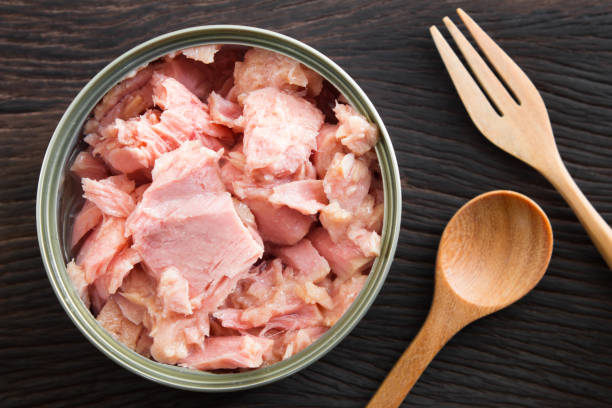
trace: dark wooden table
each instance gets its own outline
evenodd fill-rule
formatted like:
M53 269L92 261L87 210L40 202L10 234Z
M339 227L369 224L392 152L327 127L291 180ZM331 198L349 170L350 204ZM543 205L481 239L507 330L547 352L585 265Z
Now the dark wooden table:
M550 115L561 154L580 187L608 222L612 222L612 8L610 1L384 1L316 2L236 1L198 2L169 6L150 0L135 2L1 1L0 6L0 406L114 406L325 407L358 407L364 405L422 324L430 303L434 262L440 233L453 213L469 198L491 189L512 189L529 195L543 207L552 221L556 242L548 273L532 293L512 307L476 323L464 330L443 349L406 399L405 406L612 407L612 276L565 202L538 173L489 144L469 121L430 39L427 28L462 5L522 67L542 93ZM35 194L40 163L53 130L70 101L97 71L128 49L153 36L189 26L219 23L246 24L274 30L308 43L334 59L353 76L375 103L392 137L400 165L404 203L402 227L396 259L383 290L361 323L336 349L310 367L283 381L253 390L229 394L198 394L162 387L134 375L111 362L86 341L63 312L50 287L40 259L35 228Z

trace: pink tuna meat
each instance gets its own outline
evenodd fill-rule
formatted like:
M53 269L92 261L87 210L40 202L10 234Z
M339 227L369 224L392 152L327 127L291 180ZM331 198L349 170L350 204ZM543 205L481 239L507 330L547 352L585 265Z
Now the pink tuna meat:
M134 111L137 109L145 110L152 106L150 87L147 93L147 85L153 73L152 65L136 71L131 77L125 79L113 88L105 95L100 103L94 109L94 117L87 122L85 126L85 133L89 133L96 132L99 127L108 125L118 118L123 119L139 114L142 111Z
M83 268L85 272L85 279L87 283L91 284L101 275L105 272L108 265L115 256L118 253L127 245L128 241L125 235L125 219L113 217L105 217L103 220L89 236L81 248L76 260L76 264Z
M291 277L289 273L280 273L281 267L279 261L275 260L264 268L260 274L249 278L246 284L251 284L242 296L243 309L229 308L216 311L213 316L219 320L223 326L240 330L263 326L274 317L294 312L306 304L299 296L296 291L297 284Z
M313 156L313 161L318 177L323 179L336 153L344 153L344 146L336 139L336 132L338 128L338 125L333 125L325 123L321 128L317 137L317 149Z
M361 155L371 150L377 141L378 135L377 128L366 120L363 116L354 111L351 106L337 103L334 109L334 112L339 122L339 126L336 133L337 139L351 151L357 155Z
M175 151L162 157L153 170L153 181L150 187L144 194L142 200L128 221L128 230L134 234L134 248L139 251L147 265L158 274L169 267L176 267L198 293L211 282L226 276L230 278L245 270L263 254L263 248L253 237L236 212L230 194L224 191L217 164L218 156L196 142L185 144Z
M262 356L273 346L273 341L269 339L248 335L242 336L224 336L207 338L202 349L192 354L180 362L182 366L201 370L220 369L249 368L259 367L263 361Z
M295 96L286 94L275 88L265 88L249 93L244 100L244 115L245 119L244 142L244 151L246 158L247 169L278 177L288 176L294 173L309 160L310 152L316 149L316 138L323 121L323 115L315 106L303 99Z
M76 157L71 169L82 181L85 203L75 218L71 246L83 243L75 260L67 264L67 271L84 303L89 303L100 324L127 346L160 362L203 370L255 368L290 357L312 343L343 315L366 282L365 271L379 253L383 211L382 185L376 155L372 148L377 140L377 129L348 105L333 102L340 96L324 87L322 77L290 58L264 50L233 46L205 45L175 52L134 73L106 95L85 126L85 140L91 147ZM338 125L323 123L335 113ZM253 266L262 255L266 259Z
M208 140L212 138L233 140L233 133L225 127L212 122L209 115L207 106L195 95L175 79L159 74L155 74L152 79L154 94L153 99L155 104L164 110L160 117L161 122L169 131L181 136L185 140L201 140L204 144L215 142Z
M126 247L114 257L103 274L97 278L94 284L99 295L102 299L106 299L110 295L115 293L121 285L125 277L127 276L137 263L141 262L141 258L137 251L130 247Z
M215 54L220 50L221 46L218 44L206 44L208 45L197 46L182 50L181 53L188 58L208 64L213 63Z
M114 176L97 181L87 178L82 178L82 184L84 192L83 197L95 204L104 214L115 217L126 217L135 209L135 203L133 198L130 194L135 189L135 184L124 175Z
M295 93L306 90L310 96L317 96L322 90L322 77L293 59L277 53L262 49L251 49L244 55L244 62L235 62L234 77L235 88L230 92L237 96L262 88L269 87Z
M308 327L286 333L283 342L285 345L285 351L282 357L284 359L291 357L304 349L315 341L329 329L323 326L316 326L314 327Z
M225 99L221 96L213 91L208 98L208 102L209 112L213 122L222 125L226 126L238 132L242 132L244 128L244 118L242 115L242 107L238 104Z
M102 213L96 205L90 201L86 200L83 206L79 212L75 217L73 227L71 241L71 248L74 248L87 233L99 224L102 219Z
M220 320L223 326L240 330L253 328L267 324L273 317L294 312L305 304L295 293L295 287L292 285L288 285L275 290L271 297L266 300L267 301L259 306L243 309L221 309L212 314L214 317Z
M325 258L320 255L309 239L304 238L296 244L292 246L284 246L272 248L271 252L278 257L288 266L294 269L296 273L296 278L307 281L317 282L323 279L330 271L330 267Z
M89 308L90 304L88 289L88 285L86 281L83 269L77 265L72 261L66 265L67 273L76 289L78 295L85 305L85 306Z
M108 170L102 161L92 156L90 152L86 151L82 151L76 157L70 169L74 173L81 178L89 178L95 180L103 179L108 176Z
M373 256L364 256L358 247L350 241L344 240L337 243L333 242L327 231L322 228L317 228L311 232L308 236L314 246L318 251L328 262L333 272L342 280L347 279L365 270L370 265L373 260Z
M160 272L169 267L175 266L195 290L201 290L210 282L225 276L232 277L249 266L263 254L263 249L243 224L235 210L229 193L208 194L204 193L185 197L169 197L164 201L148 202L146 192L139 215L138 226L130 225L130 230L134 231L134 246L142 256L146 264L154 271Z
M109 166L119 172L130 174L140 171L147 171L153 166L154 160L162 154L178 146L179 142L175 137L165 137L156 131L156 127L160 127L158 113L154 111L149 111L140 116L126 120L118 119L99 131L100 135L92 134L88 135L84 140L93 147L93 153L102 157Z
M318 304L327 309L331 309L333 307L333 303L331 298L326 288L321 286L316 285L309 281L307 281L295 287L295 292L298 297L303 300L306 304L313 305Z
M301 180L288 183L282 184L273 188L273 193L268 200L273 204L280 205L285 205L298 211L306 215L315 214L327 205L328 201L323 188L323 182L320 180Z
M183 314L188 315L192 314L192 309L189 294L189 284L176 268L172 267L169 267L163 271L159 279L157 296L161 299L164 310L164 314L168 314L169 311L172 311Z
M359 207L368 193L371 182L371 174L366 164L351 153L344 155L337 152L324 178L323 183L325 192L330 202L337 201L343 209L354 211Z
M296 243L308 233L311 225L314 221L312 217L304 215L295 210L285 206L276 206L272 204L265 198L253 198L244 200L254 215L257 223L258 229L262 239L275 244L284 245L292 245Z
M265 326L263 330L259 334L259 336L266 336L267 333L271 331L287 331L300 329L306 327L316 326L322 324L323 320L323 316L316 305L307 305L302 307L293 313L272 318Z
M164 75L177 81L191 93L200 98L206 98L212 88L211 86L212 74L211 69L208 65L196 60L193 58L188 58L187 55L181 56L180 55L175 58L170 60L166 59L166 61L158 67L156 67L156 73ZM188 50L183 50L183 54L186 52L195 56L196 52L191 52Z
M142 330L142 326L134 324L123 315L120 308L112 297L111 297L106 303L96 318L102 327L103 327L122 343L126 346L133 349L135 348L136 344Z
M149 312L151 322L149 335L154 339L150 351L152 355L157 361L170 364L175 364L189 355L192 349L196 349L202 347L206 337L209 333L209 326L208 311L198 310L188 317L181 314L174 313L162 314L159 310Z
M365 275L357 275L345 281L339 280L334 281L332 285L332 296L334 304L333 308L329 309L325 311L325 325L330 326L335 324L351 305L365 284L368 277Z

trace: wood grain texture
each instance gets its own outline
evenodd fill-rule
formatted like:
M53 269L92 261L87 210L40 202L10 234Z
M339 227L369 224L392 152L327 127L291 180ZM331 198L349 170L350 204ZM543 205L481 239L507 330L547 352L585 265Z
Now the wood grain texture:
M538 201L551 219L556 242L548 274L530 295L511 307L468 326L441 351L407 398L403 406L468 407L606 407L612 402L612 275L561 196L537 172L493 146L476 131L458 99L426 29L461 5L516 60L541 92L547 106L561 156L580 187L606 221L612 222L612 79L612 4L605 1L442 1L413 2L397 1L229 1L165 3L146 0L135 2L8 1L0 0L0 360L0 406L111 406L134 407L150 403L156 406L363 407L420 327L431 302L435 256L441 232L453 213L467 200L490 189L514 189ZM159 386L130 373L111 362L86 341L63 312L50 287L40 259L35 232L35 193L39 169L50 135L70 101L95 73L124 51L153 36L184 27L215 23L245 24L275 30L308 43L334 59L354 77L376 105L392 137L401 170L404 203L402 227L396 259L383 290L362 322L338 347L312 366L281 382L245 392L218 395L190 393Z

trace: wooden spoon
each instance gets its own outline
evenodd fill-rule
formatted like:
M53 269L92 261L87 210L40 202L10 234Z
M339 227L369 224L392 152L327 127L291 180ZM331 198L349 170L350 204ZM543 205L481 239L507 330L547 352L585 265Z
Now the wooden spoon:
M508 306L527 294L543 277L550 260L553 242L551 226L546 215L538 205L524 195L509 191L494 191L478 196L467 203L452 217L443 233L438 251L435 275L435 286L433 302L428 316L421 330L393 368L367 407L391 408L399 406L435 355L456 333L471 322Z

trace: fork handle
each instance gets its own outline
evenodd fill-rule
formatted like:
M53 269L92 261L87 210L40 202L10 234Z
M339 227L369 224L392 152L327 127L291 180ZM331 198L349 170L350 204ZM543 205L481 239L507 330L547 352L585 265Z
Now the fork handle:
M559 157L554 171L549 173L548 178L553 185L561 194L572 209L583 226L610 269L612 269L612 229L590 203L581 191L569 173L567 169Z

